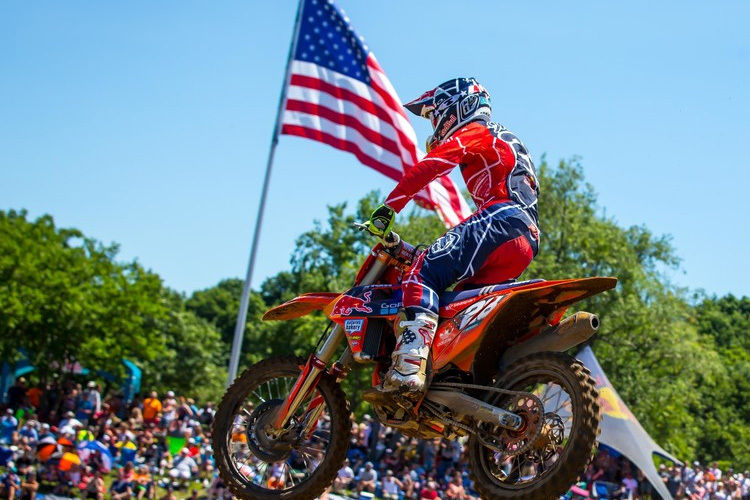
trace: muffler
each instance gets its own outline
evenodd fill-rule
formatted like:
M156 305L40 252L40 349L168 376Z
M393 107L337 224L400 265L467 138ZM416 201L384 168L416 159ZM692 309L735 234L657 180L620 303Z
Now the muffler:
M513 346L506 350L502 357L502 362L505 366L527 355L539 352L549 351L562 352L574 347L587 340L595 334L600 324L598 317L591 313L580 311L561 322L557 326L548 328L529 340L517 345Z
M513 430L517 430L521 428L523 424L523 419L519 416L506 410L496 407L458 391L451 391L434 389L427 392L425 399L431 402L439 404L449 408L453 413L470 416L477 420L487 422Z

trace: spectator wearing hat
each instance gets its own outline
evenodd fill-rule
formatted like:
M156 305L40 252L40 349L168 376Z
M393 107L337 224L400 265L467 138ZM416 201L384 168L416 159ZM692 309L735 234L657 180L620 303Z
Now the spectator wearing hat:
M332 487L332 491L335 493L340 493L349 488L351 484L354 477L354 473L350 465L349 459L345 459L343 466L339 470L337 476L334 480Z
M136 468L133 480L134 488L137 500L147 499L152 500L155 496L155 487L147 466L143 465L140 465Z
M74 412L69 411L64 414L65 418L60 422L59 427L59 431L61 435L69 435L75 437L77 427L78 428L85 427L84 423L77 419Z
M197 464L193 458L189 456L189 448L183 448L177 457L173 460L172 467L167 474L172 478L180 481L180 484L183 484L198 472Z
M399 479L395 477L393 471L389 469L386 473L382 480L382 498L385 500L398 500L403 491L403 483Z
M97 414L101 413L101 396L98 390L96 382L89 380L86 390L84 390L77 402L76 407L76 418L82 422L84 426Z
M18 426L18 421L14 415L12 409L8 408L5 413L0 419L0 444L10 444L13 442L13 438Z
M178 403L175 397L175 393L171 390L166 392L166 396L162 402L162 417L164 426L169 427L172 421L177 418Z
M420 493L420 499L425 500L436 500L439 496L437 489L438 487L436 482L432 480L426 482L426 484Z
M36 429L37 422L33 420L28 420L23 426L19 432L19 436L28 438L28 443L32 446L36 446L39 439L38 431Z
M368 461L365 464L363 468L361 468L357 477L357 494L362 493L362 491L367 491L371 493L375 493L376 485L378 476L377 471L374 470L373 463Z

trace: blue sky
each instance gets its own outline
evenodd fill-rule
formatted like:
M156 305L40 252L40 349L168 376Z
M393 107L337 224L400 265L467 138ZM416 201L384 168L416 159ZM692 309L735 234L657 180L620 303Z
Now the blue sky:
M49 212L61 227L75 227L102 241L120 243L122 260L135 259L162 276L168 286L187 293L212 286L225 277L244 277L272 129L297 2L198 1L40 2L2 2L0 11L0 209L26 208L33 217ZM537 161L544 153L550 162L578 155L606 213L623 225L643 224L657 234L670 234L683 265L674 282L713 294L750 295L750 268L747 264L750 167L746 146L750 137L750 46L748 2L484 2L339 0L358 32L364 37L404 101L454 76L475 76L492 94L495 118L521 137ZM295 238L326 215L326 205L358 199L371 189L391 190L393 182L359 164L353 156L309 140L282 135L277 153L253 285L287 267ZM427 123L414 123L421 139L429 133Z

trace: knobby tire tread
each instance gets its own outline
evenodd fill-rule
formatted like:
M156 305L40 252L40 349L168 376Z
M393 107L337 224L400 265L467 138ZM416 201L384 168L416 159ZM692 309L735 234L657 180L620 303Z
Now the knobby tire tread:
M212 430L216 463L219 474L225 485L233 495L243 500L312 500L321 495L334 480L347 455L351 430L349 404L344 392L334 378L326 372L322 374L317 386L326 401L331 420L331 431L330 448L326 451L324 459L309 479L300 485L289 490L264 491L259 488L249 488L243 483L237 480L230 464L231 459L225 436L230 432L236 406L243 401L255 382L275 373L288 373L293 366L299 372L299 367L305 365L306 359L294 356L279 356L265 359L247 368L232 384L225 393L217 410Z
M600 416L599 393L587 367L574 357L558 352L544 352L530 355L519 360L509 367L500 378L501 381L515 373L525 373L539 365L547 369L553 366L572 377L573 387L579 396L576 406L578 422L571 432L570 441L562 457L557 461L544 480L531 484L528 489L515 489L498 487L479 462L481 454L487 450L475 437L469 442L470 474L475 488L484 500L557 500L570 489L591 459L599 429Z

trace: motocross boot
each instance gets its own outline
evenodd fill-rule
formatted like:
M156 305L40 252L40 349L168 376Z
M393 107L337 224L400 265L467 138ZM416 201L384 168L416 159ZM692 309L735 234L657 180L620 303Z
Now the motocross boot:
M433 313L420 308L407 308L401 310L395 326L397 341L395 349L391 356L392 361L390 369L386 374L381 386L375 388L364 395L365 399L371 402L378 403L385 395L396 394L412 399L419 399L424 391L428 373L428 358L437 326L437 316Z

